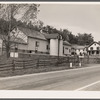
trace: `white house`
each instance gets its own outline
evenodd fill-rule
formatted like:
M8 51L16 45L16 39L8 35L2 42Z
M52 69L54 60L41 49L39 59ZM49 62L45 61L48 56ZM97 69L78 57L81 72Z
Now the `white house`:
M90 44L87 48L88 55L100 55L100 44L98 42L94 42Z
M71 50L77 54L77 55L81 56L85 53L87 53L86 48L86 46L74 45L72 45L72 49L74 50Z

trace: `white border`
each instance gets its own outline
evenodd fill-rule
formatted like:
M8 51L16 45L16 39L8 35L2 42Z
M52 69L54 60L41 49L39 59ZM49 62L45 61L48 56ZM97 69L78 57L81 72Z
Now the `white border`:
M96 99L100 98L100 92L95 91L94 93L94 91L90 92L76 91L78 92L74 91L25 91L27 90L22 91L18 91L14 90L16 91L9 90L11 91L5 90L0 90L0 98L54 98L52 99L57 98L66 98L70 99L68 98L75 99L79 98L82 99L80 98L85 99L89 99L93 98L91 99ZM37 1L31 2L33 1L27 2L20 2L12 1L14 2L9 2L5 1L7 2L0 2L1 3L7 4L8 3L21 3L26 4L24 3L32 4L30 3L43 4L79 4L80 6L80 4L84 5L82 4L89 5L87 4L91 5L90 4L94 5L95 4L99 5L100 3L100 2L35 2Z
M65 98L70 99L68 98L73 99L78 99L76 98L85 99L95 99L100 98L100 92L94 91L96 92L91 91L91 92L84 91L86 92L81 91L75 92L77 91L28 91L30 90L26 91L27 90L21 91L22 90L18 91L14 91L10 90L12 91L1 91L0 94L0 98L49 98L47 99L52 98L50 99L59 98L59 99L63 98L61 99Z
M12 3L10 4L14 3L21 4L19 3L23 4L27 3L30 4L34 3L39 4L83 4L81 5L86 4L84 5L90 4L94 4L92 5L96 4L100 4L100 2L76 2L78 1L74 2L69 2L65 1L61 2L52 2L48 1L50 2L46 2L42 1L44 2L34 1L25 2L27 1L23 2L23 1L18 2L20 1L16 2L17 1L7 2L9 1L3 2L4 1L1 2L0 0L0 3L8 4L7 3L9 4Z

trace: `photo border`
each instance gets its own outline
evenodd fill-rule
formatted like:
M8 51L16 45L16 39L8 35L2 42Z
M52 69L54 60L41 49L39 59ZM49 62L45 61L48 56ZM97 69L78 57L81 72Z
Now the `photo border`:
M88 95L87 92L84 92L82 95L84 96L76 97L82 93L81 91L79 94L79 91L76 95L74 91L73 93L74 94L72 98L71 95L72 97L72 92L68 92L70 93L68 97L65 96L65 98L63 94L60 99L60 96L59 98L57 97L50 97L52 98L48 97L43 97L45 98L41 97L30 97L32 96L27 97L23 98L25 97L19 97L15 98L13 93L17 91L5 91L0 90L0 100L14 100L12 99L19 100L95 100L100 99L100 95L99 97L100 93L98 92L94 92L96 93L94 97L93 98L94 93L92 92L89 93L89 97L85 97ZM100 0L94 0L96 1L92 0L76 0L78 1L74 0L60 0L62 1L58 0L0 0L0 2L7 2L5 3L10 2L49 2L47 3L52 2L77 2L75 3L80 2L91 2L89 3L94 2L99 2L100 4ZM21 92L22 94L22 91L18 93L18 91L16 92L19 94L14 93L17 95L15 96L20 95ZM40 95L38 93L41 91L36 91L37 93L37 95ZM61 94L65 92L64 90ZM55 92L53 91L52 91L53 93ZM8 97L5 96L6 94L7 96ZM8 93L10 92L10 94ZM11 96L12 94L12 98ZM75 98L74 96L75 95Z

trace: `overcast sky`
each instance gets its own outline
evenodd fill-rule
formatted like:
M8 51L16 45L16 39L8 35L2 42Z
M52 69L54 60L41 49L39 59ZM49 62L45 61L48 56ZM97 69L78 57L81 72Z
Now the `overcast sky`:
M42 20L44 23L44 24L53 26L59 29L61 28L63 29L65 28L70 30L68 31L70 31L74 34L87 32L88 33L92 33L93 36L95 41L100 41L100 4L96 5L98 4L91 4L93 5L89 4L88 5L84 4L51 4L47 3L49 4L40 4L39 11L40 9L40 11L38 15L38 19Z

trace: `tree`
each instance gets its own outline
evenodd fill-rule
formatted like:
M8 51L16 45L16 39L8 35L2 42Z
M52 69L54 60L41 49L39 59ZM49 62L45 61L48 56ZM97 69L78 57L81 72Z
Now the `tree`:
M74 35L70 32L69 36L68 34L69 39L68 42L72 44L77 44L77 36Z
M94 41L93 36L92 36L90 32L90 34L84 33L85 34L78 33L77 37L78 39L78 44L81 45L88 45Z
M16 25L16 20L14 19L21 20L19 21L20 25L21 23L20 21L27 23L31 22L30 21L34 22L34 20L35 20L37 16L38 11L37 7L38 9L39 5L33 4L0 4L0 20L1 18L0 23L0 31L2 35L3 43L5 45L7 57L8 58L10 57L11 41L11 36L10 34L15 27L16 27L18 23ZM18 19L18 16L16 15L20 14L22 16ZM23 9L23 14L19 12Z
M61 31L63 40L65 40L69 41L69 37L70 31L67 29L63 29L62 33Z

